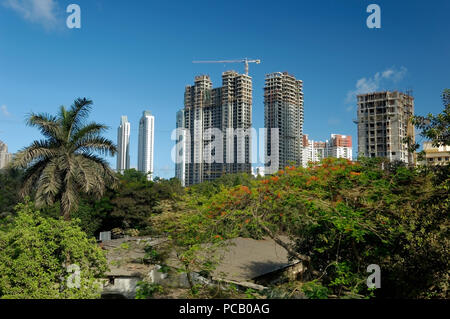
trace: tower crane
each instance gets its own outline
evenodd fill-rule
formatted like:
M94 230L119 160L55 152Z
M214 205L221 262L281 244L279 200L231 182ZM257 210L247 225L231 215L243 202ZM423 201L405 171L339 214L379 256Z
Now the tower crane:
M245 65L245 74L248 75L249 71L249 63L253 63L260 64L261 62L261 60L257 59L253 59L243 58L245 59L234 60L230 60L212 61L193 61L193 63L244 63Z

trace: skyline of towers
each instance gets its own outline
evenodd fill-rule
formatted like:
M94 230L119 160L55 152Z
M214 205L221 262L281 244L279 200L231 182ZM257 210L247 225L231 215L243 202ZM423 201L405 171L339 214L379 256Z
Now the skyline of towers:
M414 164L414 153L409 152L408 145L404 140L406 137L410 137L412 143L415 143L414 127L410 120L414 113L414 98L410 95L396 91L383 91L357 95L357 118L356 122L358 131L358 155L369 157L385 157L392 161L399 160L409 164Z
M153 179L154 167L153 168L154 156L154 117L150 111L144 111L139 123L138 150L138 171L142 172L146 174L150 173L148 177L151 181Z
M123 171L130 168L130 157L129 153L130 133L130 124L128 120L127 116L121 116L121 120L120 124L118 128L117 147L117 164L116 168L117 172L123 173Z
M177 153L176 175L185 186L213 180L227 173L236 173L240 172L251 173L251 138L250 134L252 113L252 81L250 76L232 71L222 72L222 86L214 89L209 75L199 75L194 78L194 85L186 85L184 97L184 109L177 113Z
M265 167L271 167L277 170L289 165L301 165L302 161L302 154L303 116L303 82L286 72L275 72L266 75L265 79L264 96L264 125L267 130L266 144L266 154ZM278 147L272 145L272 141L277 141L272 139L272 129L278 128Z

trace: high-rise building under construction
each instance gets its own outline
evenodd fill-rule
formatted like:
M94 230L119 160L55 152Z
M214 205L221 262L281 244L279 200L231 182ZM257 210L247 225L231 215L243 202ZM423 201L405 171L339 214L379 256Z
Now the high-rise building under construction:
M177 138L177 142L180 147L177 151L176 175L182 182L186 186L216 179L226 173L236 173L240 172L251 173L251 136L252 100L252 81L250 76L232 71L222 73L222 87L212 88L212 83L209 76L205 75L196 76L194 84L186 87L184 97L184 109L177 113L177 127L181 133Z
M385 157L392 161L397 160L412 164L414 163L414 153L408 150L408 144L405 138L409 137L413 144L415 140L414 127L410 120L414 113L414 98L409 94L402 93L397 91L384 91L357 95L357 101L358 105L357 112L357 120L354 121L358 126L358 156L373 157Z
M303 108L303 82L286 72L277 72L266 75L265 81L264 94L265 126L267 130L266 137L266 156L265 165L273 170L294 164L299 166L302 165L302 140L304 115ZM271 129L278 129L278 142L272 135L276 130ZM265 173L274 173L268 171Z

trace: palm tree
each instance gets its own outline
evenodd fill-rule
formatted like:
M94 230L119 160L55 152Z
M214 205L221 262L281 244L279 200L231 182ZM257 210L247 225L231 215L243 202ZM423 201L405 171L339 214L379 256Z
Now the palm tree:
M27 120L27 125L38 128L46 139L36 140L29 146L18 152L13 159L12 166L25 169L22 191L22 196L26 196L35 191L35 199L37 207L54 204L59 201L61 213L65 220L70 220L70 213L77 209L80 196L83 193L98 198L102 196L107 185L111 186L116 184L117 179L115 174L106 161L96 154L114 156L117 150L113 142L101 136L102 132L106 130L107 126L93 122L85 123L92 106L92 101L85 98L78 98L68 110L62 105L57 116L46 114L38 114L32 113Z

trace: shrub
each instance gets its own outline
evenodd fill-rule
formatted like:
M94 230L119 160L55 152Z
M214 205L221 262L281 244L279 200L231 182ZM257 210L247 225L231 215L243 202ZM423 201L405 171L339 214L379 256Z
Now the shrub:
M107 269L107 263L103 252L97 245L93 238L88 238L79 226L79 220L65 221L61 219L47 218L41 216L40 212L36 210L31 202L17 205L17 216L14 221L5 232L0 232L0 298L39 299L80 298L100 298L100 280ZM78 275L69 271L71 265L80 271ZM79 277L79 286L76 280L72 281L74 277Z

